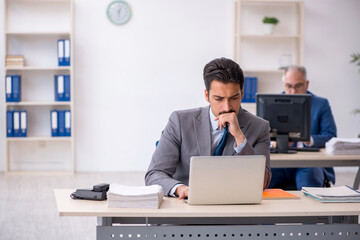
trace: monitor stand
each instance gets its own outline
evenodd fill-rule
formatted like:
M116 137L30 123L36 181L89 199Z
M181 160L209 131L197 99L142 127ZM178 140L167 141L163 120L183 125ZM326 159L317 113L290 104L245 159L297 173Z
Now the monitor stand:
M278 134L276 137L276 149L274 149L270 152L273 153L280 153L293 154L298 152L294 150L289 150L289 144L288 146L289 140L288 134Z

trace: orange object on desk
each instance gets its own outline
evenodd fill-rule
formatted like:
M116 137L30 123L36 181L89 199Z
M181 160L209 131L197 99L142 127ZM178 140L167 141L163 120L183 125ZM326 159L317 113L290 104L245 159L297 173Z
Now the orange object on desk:
M283 199L300 199L300 197L291 193L288 192L281 189L267 189L263 191L263 200Z

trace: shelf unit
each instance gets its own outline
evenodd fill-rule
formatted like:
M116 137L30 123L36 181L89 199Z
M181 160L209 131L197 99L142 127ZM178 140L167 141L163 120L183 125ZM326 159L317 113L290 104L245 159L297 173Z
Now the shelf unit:
M302 1L239 0L238 0L235 2L234 23L234 60L239 63L244 72L245 76L254 76L258 78L258 93L278 93L282 91L281 78L284 70L280 69L282 64L281 61L293 64L303 64L304 40L304 5ZM264 34L262 18L266 16L279 18L279 22L275 27L274 33L268 35ZM251 112L256 113L255 103L243 103L244 108L248 108Z
M9 54L24 55L25 61L25 67L4 67L3 80L8 75L16 74L21 76L21 102L5 102L3 114L6 118L6 110L27 110L27 137L5 137L5 173L43 173L66 172L71 173L75 172L74 109L74 61L73 26L73 0L5 0L4 13L4 26L5 56ZM71 137L51 137L50 122L50 112L54 109L71 111ZM57 73L70 75L71 102L56 102L54 94L54 77ZM59 67L57 55L57 39L70 39L71 45L70 51L71 61L71 66ZM4 124L6 130L6 119Z

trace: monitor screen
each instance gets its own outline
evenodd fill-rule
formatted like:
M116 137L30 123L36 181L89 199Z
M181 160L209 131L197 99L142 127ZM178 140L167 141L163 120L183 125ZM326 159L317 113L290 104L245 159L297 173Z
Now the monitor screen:
M311 127L311 94L256 94L256 112L258 116L269 121L270 125L270 136L271 140L276 141L277 152L281 152L283 153L290 152L288 149L288 143L298 141L310 141Z

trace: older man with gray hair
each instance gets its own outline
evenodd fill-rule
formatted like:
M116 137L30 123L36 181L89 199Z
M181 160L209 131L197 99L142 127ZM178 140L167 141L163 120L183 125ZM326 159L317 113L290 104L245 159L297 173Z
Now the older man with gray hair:
M305 67L297 65L292 65L286 68L282 79L285 94L311 94L312 98L311 109L311 138L310 142L299 142L293 143L293 147L303 147L310 148L312 147L321 148L325 147L325 143L333 137L336 137L336 126L328 100L317 96L308 91L309 81L307 78L307 73ZM323 187L325 183L327 185L331 182L335 183L335 176L333 168L272 168L272 178L269 188L283 188L285 189L295 184L297 189L299 190L303 187Z

